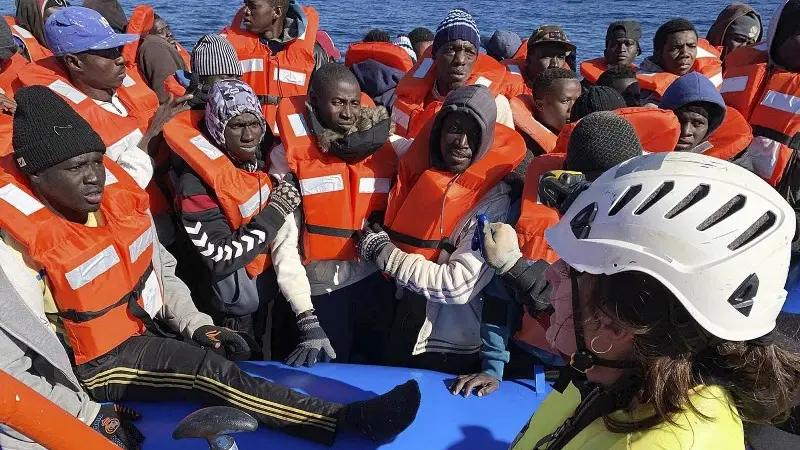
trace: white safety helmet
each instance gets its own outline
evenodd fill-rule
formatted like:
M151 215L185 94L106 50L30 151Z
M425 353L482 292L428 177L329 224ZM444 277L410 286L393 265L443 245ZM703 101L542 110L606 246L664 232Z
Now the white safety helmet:
M731 341L746 341L764 336L773 330L786 297L785 284L789 267L791 247L796 225L793 209L773 188L753 173L726 161L693 153L672 152L651 154L634 158L607 171L576 199L559 223L546 232L548 242L567 264L579 271L594 274L612 274L629 271L644 272L656 278L668 288L702 327L714 336Z

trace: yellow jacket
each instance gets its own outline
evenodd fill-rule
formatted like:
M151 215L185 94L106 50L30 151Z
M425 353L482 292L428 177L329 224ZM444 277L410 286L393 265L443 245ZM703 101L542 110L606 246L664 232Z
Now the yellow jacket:
M602 418L597 419L584 429L567 444L565 450L744 450L744 435L741 420L730 396L725 389L718 386L698 386L689 397L697 411L714 420L706 420L690 409L674 417L676 425L665 423L649 430L627 434L612 433L606 429ZM543 437L553 432L575 411L580 401L580 392L570 384L563 394L553 391L545 400L511 446L511 450L532 450ZM617 411L611 414L612 418L621 421L629 421L650 416L652 412L651 407L642 407L632 413Z

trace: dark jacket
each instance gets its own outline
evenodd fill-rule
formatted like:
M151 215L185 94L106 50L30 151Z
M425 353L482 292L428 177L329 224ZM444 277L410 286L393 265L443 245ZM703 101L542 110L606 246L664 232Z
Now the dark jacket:
M149 86L158 96L159 102L163 103L169 98L165 88L164 83L167 78L174 75L178 70L187 70L185 62L180 55L174 45L161 36L147 35L142 39L137 56L137 63L143 75Z
M374 60L367 60L360 63L353 64L350 68L356 77L358 81L362 91L372 98L376 105L381 105L387 108L391 113L391 109L396 99L395 90L400 80L405 76L405 72L391 67Z

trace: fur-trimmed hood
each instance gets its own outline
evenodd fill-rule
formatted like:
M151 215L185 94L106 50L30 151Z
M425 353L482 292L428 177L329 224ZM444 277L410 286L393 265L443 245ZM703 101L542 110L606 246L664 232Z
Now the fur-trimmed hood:
M322 127L319 130L315 129L314 132L318 144L321 150L327 153L330 149L332 143L343 139L349 135L355 133L368 131L378 124L383 121L390 120L390 116L386 108L382 106L374 107L362 107L359 116L354 125L348 132L344 134ZM390 126L389 133L394 134L395 124L390 121ZM310 114L313 114L313 110L310 105L306 105Z

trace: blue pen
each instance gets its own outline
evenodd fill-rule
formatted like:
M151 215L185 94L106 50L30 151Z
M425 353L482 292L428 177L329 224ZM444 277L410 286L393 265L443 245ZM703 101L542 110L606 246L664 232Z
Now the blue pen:
M474 252L480 250L481 255L485 257L485 248L484 244L485 240L484 229L485 225L488 221L488 217L484 214L479 214L476 216L478 224L473 235L471 247Z

